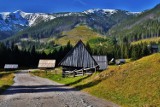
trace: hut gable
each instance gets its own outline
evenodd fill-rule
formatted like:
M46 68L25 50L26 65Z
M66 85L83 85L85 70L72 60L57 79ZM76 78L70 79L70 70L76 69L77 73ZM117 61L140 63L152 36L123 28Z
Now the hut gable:
M62 60L59 65L69 67L84 68L93 68L98 65L97 63L87 50L85 46L81 40L75 45L75 46Z
M43 59L39 60L38 68L54 68L55 66L56 60L41 60Z
M108 64L107 57L108 56L93 56L93 57L98 64L99 66L99 70L103 70L107 69Z

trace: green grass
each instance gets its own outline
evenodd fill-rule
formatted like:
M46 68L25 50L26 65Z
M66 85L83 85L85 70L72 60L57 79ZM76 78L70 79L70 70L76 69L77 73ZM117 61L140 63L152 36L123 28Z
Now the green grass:
M58 70L56 68L56 72L57 71L59 72L55 73L55 70L52 71L47 71L47 74L46 71L33 71L32 74L38 76L45 78L47 78L51 80L56 81L56 82L64 84L72 86L71 85L73 86L81 82L81 80L82 82L84 78L85 79L89 77L90 76L85 75L87 76L82 76L72 78L74 77L72 77L62 78L62 73L61 68L58 68Z
M0 93L1 93L14 83L13 79L14 77L14 73L12 72L0 72Z
M55 43L63 45L66 45L69 40L73 46L74 45L81 39L85 44L88 40L95 38L100 37L101 37L103 36L94 31L90 28L86 26L82 25L80 26L78 26L71 30L66 32L63 32L63 37L59 38L60 39L55 40Z
M156 37L152 38L144 39L130 43L134 45L136 44L145 43L146 42L148 44L152 42L156 42L156 43L160 42L160 37Z
M85 76L73 78L62 78L61 75L61 70L59 70L59 74L49 74L45 77L58 82L69 85L78 89L86 92L93 95L116 103L124 107L160 107L160 53L157 53L152 55L145 57L133 62L129 62L123 65L119 66L109 66L109 69L99 73L96 73L91 76ZM39 75L42 73L36 73ZM44 77L46 76L41 76Z

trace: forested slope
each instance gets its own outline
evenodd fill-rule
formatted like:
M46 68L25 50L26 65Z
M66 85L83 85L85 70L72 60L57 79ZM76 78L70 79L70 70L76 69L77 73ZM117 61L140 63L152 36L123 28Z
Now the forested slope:
M142 39L150 38L155 37L159 37L160 35L160 4L158 5L152 9L151 10L147 10L143 12L139 15L137 17L131 18L118 24L109 30L107 35L114 36L120 38L121 40L130 42L135 41Z

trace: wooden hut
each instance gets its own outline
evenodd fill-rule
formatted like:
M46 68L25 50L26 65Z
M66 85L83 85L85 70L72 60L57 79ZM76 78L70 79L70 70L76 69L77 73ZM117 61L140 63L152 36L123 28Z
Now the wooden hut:
M151 44L153 45L148 45L148 49L152 52L150 53L155 53L160 52L160 44Z
M98 70L103 70L107 69L108 65L107 56L93 56L93 57L98 64L99 66Z
M157 45L151 45L151 51L152 53L156 53L159 52L159 46Z
M38 68L41 69L51 69L55 68L55 66L56 60L47 60L49 59L45 60L47 59L43 60L45 59L40 59L39 61Z
M14 70L18 69L18 64L5 64L4 67L5 70Z
M80 40L70 52L69 50L69 52L62 60L59 64L59 65L63 67L63 76L70 75L68 74L73 74L74 76L79 75L84 75L84 73L88 73L87 72L92 70L96 71L96 70L98 66L97 62L95 60L87 50L85 46L81 40Z
M117 59L116 61L116 65L118 65L126 63L126 60L124 59Z

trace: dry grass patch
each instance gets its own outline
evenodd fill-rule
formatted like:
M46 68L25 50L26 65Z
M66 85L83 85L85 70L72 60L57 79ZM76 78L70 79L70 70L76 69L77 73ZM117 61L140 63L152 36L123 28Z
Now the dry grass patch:
M14 74L15 73L9 72L0 72L0 93L1 93L5 90L11 85L12 85L14 81L13 82Z
M140 107L144 106L149 107L153 106L157 107L160 106L160 77L160 54L156 54L146 57L143 58L137 61L128 63L128 64L123 65L119 68L118 66L113 66L109 68L109 70L103 72L98 75L106 75L106 72L113 72L113 75L105 79L98 84L93 87L84 90L96 96L113 101L123 106L130 107Z

